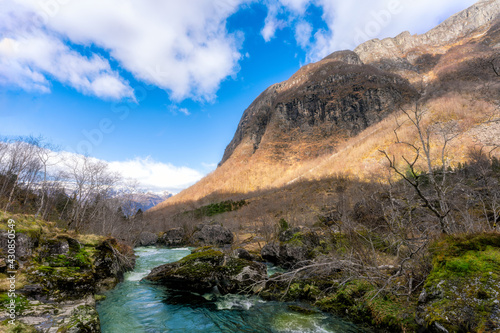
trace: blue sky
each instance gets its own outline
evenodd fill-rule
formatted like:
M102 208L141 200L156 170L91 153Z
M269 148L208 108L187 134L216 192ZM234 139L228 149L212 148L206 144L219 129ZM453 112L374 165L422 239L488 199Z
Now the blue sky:
M158 190L165 189L176 192L194 182L215 168L232 137L245 108L269 85L285 80L303 65L316 61L336 50L351 49L366 39L392 37L405 30L422 34L452 14L473 5L474 0L310 0L271 0L261 1L239 0L127 0L0 0L0 136L42 135L65 151L88 154L108 162L127 177L136 177L147 187Z

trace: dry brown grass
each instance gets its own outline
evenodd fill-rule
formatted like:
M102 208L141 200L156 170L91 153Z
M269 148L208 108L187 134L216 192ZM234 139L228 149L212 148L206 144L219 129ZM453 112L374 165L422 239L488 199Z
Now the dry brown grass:
M210 203L231 199L235 200L246 199L249 203L239 210L215 216L211 218L236 230L249 234L265 234L262 229L267 225L273 225L282 217L294 225L316 223L324 208L337 201L339 196L331 191L342 177L385 184L389 174L384 156L379 150L384 150L401 161L400 156L411 157L412 152L407 146L395 143L396 139L394 131L400 125L397 132L400 140L418 144L417 132L402 112L395 112L393 115L370 127L356 136L339 144L334 153L308 159L293 158L283 159L276 158L273 154L273 149L259 149L252 156L250 147L244 143L237 148L233 156L217 169L199 182L151 210L147 213L156 223L158 231L168 226L194 224L192 216L179 214L183 211L189 211ZM468 148L481 143L477 135L477 130L493 110L494 105L483 101L474 101L466 95L449 94L429 102L423 106L427 111L423 122L424 128L439 123L456 122L461 133L450 145L447 154L447 164L453 166L466 161ZM432 136L432 158L437 161L440 157L438 148L441 144L438 136ZM311 150L317 148L298 140L293 150ZM425 171L425 165L418 166Z

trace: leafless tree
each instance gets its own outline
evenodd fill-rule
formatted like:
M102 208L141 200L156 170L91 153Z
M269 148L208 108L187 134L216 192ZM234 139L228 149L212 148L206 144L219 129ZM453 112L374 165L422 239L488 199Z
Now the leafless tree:
M411 152L411 157L403 156L399 157L404 161L405 168L399 166L395 156L391 156L384 150L380 150L384 155L389 164L389 168L391 169L413 188L419 199L423 202L424 206L438 219L441 232L446 234L450 232L450 223L452 218L450 215L450 205L448 195L451 189L447 178L449 165L448 161L447 150L451 142L461 134L459 125L456 121L440 122L425 126L423 122L426 110L416 102L413 110L401 109L406 118L417 132L417 143L413 143L408 141L401 141L397 132L403 124L398 124L394 132L396 139L396 144L400 144L409 148ZM426 167L425 174L418 170L417 163L422 159ZM426 192L423 188L423 183L428 180L433 193ZM440 159L433 159L433 149L439 149ZM438 146L431 145L431 139L439 142Z
M119 179L119 175L110 172L107 164L101 161L96 160L86 156L75 156L66 164L69 169L69 178L74 187L72 197L74 202L71 213L70 221L67 227L72 227L79 231L84 225L85 221L90 221L96 218L99 211L104 201L110 197L111 191Z

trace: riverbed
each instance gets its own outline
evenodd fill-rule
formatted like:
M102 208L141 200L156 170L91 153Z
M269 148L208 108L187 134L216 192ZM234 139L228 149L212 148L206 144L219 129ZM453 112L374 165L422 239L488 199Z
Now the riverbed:
M337 317L320 312L306 315L290 311L288 305L298 303L289 303L265 301L256 296L234 295L221 295L215 292L202 295L171 290L142 280L154 267L178 260L191 253L189 248L172 249L149 247L135 248L138 257L134 271L126 273L124 281L106 294L106 299L98 303L97 307L101 322L102 333L158 333L162 332L181 333L233 333L237 332L288 333L317 333L364 332L360 328Z

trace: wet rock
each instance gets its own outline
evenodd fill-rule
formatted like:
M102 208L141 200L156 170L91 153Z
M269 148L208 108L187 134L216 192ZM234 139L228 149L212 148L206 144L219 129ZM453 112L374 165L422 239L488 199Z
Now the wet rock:
M210 290L217 285L217 280L219 272L219 268L224 264L224 253L214 250L207 250L187 256L179 261L174 263L170 263L154 268L151 272L145 279L150 281L159 283L173 289L179 289L200 292L205 292Z
M267 244L263 247L261 251L261 255L263 259L274 264L278 264L279 258L280 248L279 243L277 243L272 242Z
M254 287L258 287L258 282L266 280L266 265L240 258L228 258L220 251L209 249L209 250L198 252L190 255L177 262L167 264L154 268L151 272L145 279L146 280L158 283L174 289L186 290L196 292L207 292L217 287L221 293L236 293L242 291L248 291Z
M179 227L180 228L174 228L167 230L164 234L159 237L158 242L160 245L171 246L180 246L185 245L185 233L184 229Z
M210 245L221 246L225 245L232 244L234 239L234 236L230 230L220 225L215 224L211 225L207 224L203 224L198 226L196 231L191 238L194 244L205 245Z
M230 258L222 269L217 286L220 292L224 294L231 293L237 293L241 291L251 292L249 291L257 292L263 289L265 285L265 281L267 277L267 269L265 264L251 261L249 260L237 258Z
M158 237L156 234L149 232L141 232L135 242L135 246L137 247L142 246L151 246L156 245L158 241Z
M133 269L135 262L135 256L131 248L123 244L118 243L113 237L100 243L96 248L97 252L95 256L94 263L95 278L97 282L97 291L99 292L113 288L115 285L123 279L123 274L128 271Z

